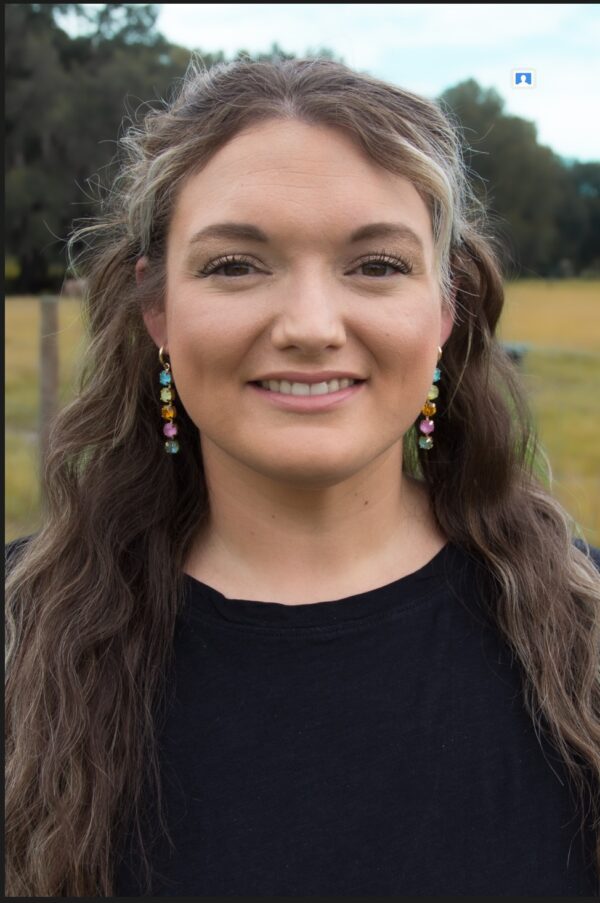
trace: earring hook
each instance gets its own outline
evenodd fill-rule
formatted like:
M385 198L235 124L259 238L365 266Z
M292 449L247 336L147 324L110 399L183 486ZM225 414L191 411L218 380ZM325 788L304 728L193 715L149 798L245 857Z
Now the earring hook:
M163 355L165 351L164 347L162 345L159 350L159 360L164 369L168 371L170 370L170 366L169 362L164 360Z

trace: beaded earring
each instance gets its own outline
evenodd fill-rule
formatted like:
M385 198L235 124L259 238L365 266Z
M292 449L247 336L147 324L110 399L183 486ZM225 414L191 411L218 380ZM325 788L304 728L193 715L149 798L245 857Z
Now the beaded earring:
M163 346L159 351L159 359L163 370L159 376L159 382L162 387L160 393L160 399L163 404L161 408L161 416L166 422L163 426L163 433L167 438L164 444L165 451L170 454L174 454L179 452L179 444L175 438L178 432L178 428L173 421L176 416L176 409L172 403L176 396L173 384L170 363L163 358Z
M440 381L441 373L440 369L436 366L433 377L432 385L427 395L427 399L421 411L425 418L419 424L419 430L423 435L419 437L418 444L421 449L428 450L433 447L433 440L430 434L434 431L434 423L431 418L436 412L437 408L434 402L440 393L436 383ZM438 345L438 353L437 362L439 363L442 353L442 349Z

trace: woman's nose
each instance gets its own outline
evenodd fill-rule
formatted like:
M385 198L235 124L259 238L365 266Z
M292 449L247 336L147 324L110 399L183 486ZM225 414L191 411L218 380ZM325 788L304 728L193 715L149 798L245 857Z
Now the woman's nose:
M272 342L278 348L296 347L307 351L314 352L326 347L340 347L346 342L346 331L344 323L344 306L339 294L339 287L333 288L328 280L313 278L296 283L282 301L272 328Z

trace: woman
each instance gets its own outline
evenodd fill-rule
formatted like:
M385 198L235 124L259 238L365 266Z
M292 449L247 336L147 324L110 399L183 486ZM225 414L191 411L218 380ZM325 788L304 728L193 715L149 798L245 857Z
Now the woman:
M10 895L592 894L597 888L600 739L598 667L600 590L589 548L573 544L570 519L535 476L536 448L519 379L494 336L503 301L500 267L464 174L456 129L434 103L326 59L237 63L190 71L174 102L125 134L123 166L101 220L78 231L72 243L84 244L90 348L78 398L57 417L44 479L46 515L40 533L10 550L7 841Z

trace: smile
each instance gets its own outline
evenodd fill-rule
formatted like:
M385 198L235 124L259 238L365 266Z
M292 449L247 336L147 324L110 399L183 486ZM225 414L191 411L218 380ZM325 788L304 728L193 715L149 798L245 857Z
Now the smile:
M286 395L303 396L313 396L330 394L353 385L358 381L347 378L343 378L315 383L292 382L285 380L276 380L260 381L259 385L263 388L272 392Z
M309 414L314 413L323 413L345 407L353 399L362 394L368 381L345 378L343 379L311 384L291 382L283 380L256 381L248 384L248 388L269 405L289 413ZM338 388L334 387L337 382Z

